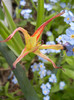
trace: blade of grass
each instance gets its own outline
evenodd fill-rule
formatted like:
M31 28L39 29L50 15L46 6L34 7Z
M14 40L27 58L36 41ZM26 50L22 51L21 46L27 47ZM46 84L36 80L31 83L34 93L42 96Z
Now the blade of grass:
M44 15L44 0L38 0L38 4L37 13L37 20L36 25L36 29L42 24Z
M27 100L40 100L36 93L34 89L31 85L30 82L26 76L26 71L23 70L19 63L17 64L17 68L14 70L13 71L15 75L22 90L22 92L23 92L26 99ZM12 68L13 66L12 65L16 58L14 54L11 50L9 50L5 43L0 43L0 50L7 61L10 67Z
M16 28L16 26L10 14L3 1L2 1L5 13L6 18L10 29L12 33ZM24 47L24 45L20 36L19 32L17 32L14 37L15 43L19 48L19 50L22 50ZM19 44L18 42L19 40ZM10 34L11 34L11 33L10 32Z

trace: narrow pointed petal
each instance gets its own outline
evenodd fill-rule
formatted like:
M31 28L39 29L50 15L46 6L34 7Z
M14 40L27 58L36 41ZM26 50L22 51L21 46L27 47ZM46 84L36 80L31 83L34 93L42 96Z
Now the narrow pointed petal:
M32 36L36 37L37 40L37 42L42 33L46 25L55 18L60 16L61 15L65 13L64 11L60 13L50 19L42 24L35 32L31 37L34 37Z
M35 54L47 60L52 63L53 67L57 69L58 68L63 68L61 67L57 67L55 63L45 55L40 52L41 53L36 53L35 51Z
M61 44L57 44L55 45L42 45L38 48L41 49L50 49L59 50L63 49L63 46Z
M12 34L8 36L8 38L2 41L0 41L1 42L7 42L8 41L14 36L17 31L20 31L24 34L26 43L27 43L28 39L29 37L30 39L30 36L26 30L20 27L16 29L15 29L13 33Z
M26 48L24 48L20 55L15 61L13 64L13 69L17 68L16 67L16 64L25 56L30 52L26 51Z

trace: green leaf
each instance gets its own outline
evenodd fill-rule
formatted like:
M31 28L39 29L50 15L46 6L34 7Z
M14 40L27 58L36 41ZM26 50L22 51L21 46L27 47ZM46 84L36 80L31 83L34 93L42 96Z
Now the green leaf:
M9 82L7 82L5 86L5 94L9 94L8 93Z
M62 72L70 78L74 79L74 71L67 68L64 68L65 71Z
M28 79L26 75L26 71L24 71L22 67L21 67L19 63L18 62L16 69L13 70L13 71L15 75L22 90L22 92L23 92L26 99L27 100L40 100L35 91L31 85L29 80ZM14 62L16 58L13 52L8 49L5 43L1 44L0 42L0 52L2 52L3 56L4 56L8 63L11 68L13 67L13 62Z
M10 14L3 1L2 1L5 12L6 17L9 27L12 33L16 28L16 26ZM24 47L24 45L21 38L19 33L17 31L16 33L13 38L14 38L15 43L18 47L19 49L17 50L22 50ZM19 44L18 42L19 40ZM11 33L10 32L10 34L11 34Z
M73 66L74 64L74 58L72 57L66 57L65 61L70 65Z
M0 19L3 20L4 20L4 14L1 7L0 10Z

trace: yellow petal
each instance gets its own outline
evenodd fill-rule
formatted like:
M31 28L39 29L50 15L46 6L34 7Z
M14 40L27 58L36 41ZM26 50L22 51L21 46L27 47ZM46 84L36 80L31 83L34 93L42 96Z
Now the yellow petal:
M51 49L58 50L63 49L63 46L61 44L57 44L55 45L42 45L38 48L41 49Z
M53 67L56 68L63 68L61 67L57 67L55 63L45 55L40 52L35 52L35 54L43 58L52 63Z

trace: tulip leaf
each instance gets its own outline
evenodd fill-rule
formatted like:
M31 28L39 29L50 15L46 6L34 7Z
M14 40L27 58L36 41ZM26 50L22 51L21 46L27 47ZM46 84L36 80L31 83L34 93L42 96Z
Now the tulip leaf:
M22 92L23 92L26 99L27 100L40 100L36 93L34 89L30 83L30 82L27 77L26 75L26 71L24 71L22 67L21 67L19 63L17 64L17 68L13 70L13 72L15 75L21 88ZM0 43L0 50L3 55L11 68L14 66L12 65L16 58L14 54L11 50L10 51L5 43L2 43L4 44ZM1 38L0 37L0 39L1 39Z

